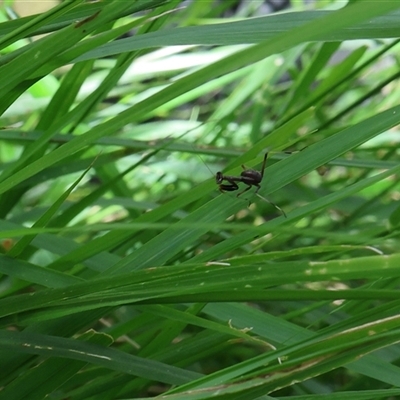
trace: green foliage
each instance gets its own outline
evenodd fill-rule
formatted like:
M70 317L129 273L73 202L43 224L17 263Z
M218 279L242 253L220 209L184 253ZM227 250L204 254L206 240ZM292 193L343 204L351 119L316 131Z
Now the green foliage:
M307 10L298 1L291 12L255 17L259 1L236 2L124 1L111 0L102 2L64 1L46 13L7 21L6 7L0 13L0 109L2 114L0 136L0 399L137 399L153 397L168 399L321 399L393 399L400 396L400 327L398 291L400 278L399 208L398 126L400 122L398 54L400 3L357 0L342 8L343 2L315 1L316 10ZM259 194L252 188L238 198L235 191L218 192L214 174L240 176L242 165L259 171L266 151L268 158Z

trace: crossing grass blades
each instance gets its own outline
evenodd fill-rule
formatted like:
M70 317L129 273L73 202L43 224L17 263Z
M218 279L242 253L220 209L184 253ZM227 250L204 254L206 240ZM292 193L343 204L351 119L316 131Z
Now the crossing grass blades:
M242 165L243 170L240 176L235 176L225 175L221 172L217 172L215 178L221 192L230 191L235 191L239 189L237 182L241 182L248 186L235 196L238 197L249 190L254 186L256 187L255 194L259 197L273 206L287 218L286 213L278 206L259 194L258 192L261 188L260 184L262 181L263 177L268 154L268 151L264 156L262 167L260 172L246 167L247 166ZM224 183L225 180L228 183Z

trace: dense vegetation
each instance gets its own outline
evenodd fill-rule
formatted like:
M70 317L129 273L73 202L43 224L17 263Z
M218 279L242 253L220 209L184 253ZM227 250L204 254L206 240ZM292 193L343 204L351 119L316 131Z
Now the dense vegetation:
M164 399L320 399L394 399L400 396L400 314L399 286L400 265L398 155L400 111L399 71L400 3L395 1L314 1L312 11L308 2L293 1L292 8L283 13L259 15L265 5L258 1L108 1L87 3L79 0L63 2L46 13L12 20L4 7L0 27L0 161L0 399L138 399L158 396ZM247 186L240 181L238 191L219 192L215 172L238 177L244 165L261 173L264 154L269 153L258 197L254 187L237 197ZM221 183L234 190L232 180Z

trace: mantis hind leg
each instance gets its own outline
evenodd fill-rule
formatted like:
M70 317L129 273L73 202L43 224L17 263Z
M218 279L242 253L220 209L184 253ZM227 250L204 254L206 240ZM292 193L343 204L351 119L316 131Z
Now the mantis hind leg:
M273 206L276 209L286 218L287 218L287 216L284 210L277 205L266 198L257 193L257 196L264 200L266 202Z

